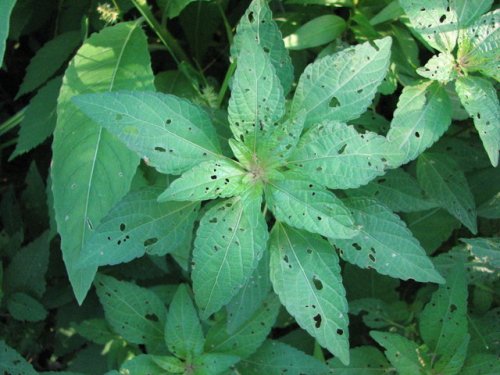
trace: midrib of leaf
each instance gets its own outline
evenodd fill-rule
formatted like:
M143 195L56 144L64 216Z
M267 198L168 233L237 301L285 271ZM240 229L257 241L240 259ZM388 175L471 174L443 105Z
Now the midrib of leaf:
M426 220L433 215L442 208L439 207L437 208L435 208L428 212L427 214L420 217L416 220L412 222L411 223L412 226L416 224L422 223L421 222Z

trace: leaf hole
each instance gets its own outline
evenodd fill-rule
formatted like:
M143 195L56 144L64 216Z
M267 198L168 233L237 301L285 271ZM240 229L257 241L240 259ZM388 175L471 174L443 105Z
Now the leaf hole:
M155 322L159 322L159 319L157 315L153 313L154 314L146 314L145 317L148 321L149 320Z
M315 322L315 326L316 328L320 328L322 322L322 318L320 314L318 314L314 316L313 319Z
M323 289L323 285L320 279L315 275L312 280L314 285L317 290L321 290Z
M123 223L121 223L119 227L121 232L125 231L126 227L127 226Z
M332 98L329 103L329 107L333 108L338 107L340 106L340 102L339 101L336 97L332 97Z
M146 239L143 244L144 244L145 247L153 245L158 242L158 238L154 237L152 238Z
M166 149L162 147L158 146L157 145L154 149L155 151L162 152L162 153L167 151L166 150Z

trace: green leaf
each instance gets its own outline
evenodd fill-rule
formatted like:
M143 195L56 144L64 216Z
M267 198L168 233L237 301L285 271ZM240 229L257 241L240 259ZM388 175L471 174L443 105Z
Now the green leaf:
M4 340L0 340L0 370L3 374L18 375L34 375L38 374L34 369L31 364L27 361L16 351L12 348L6 344Z
M170 374L171 373L178 373L180 374L184 373L185 367L185 362L175 357L171 356L152 356L151 358L153 361L155 363Z
M236 331L229 333L224 320L220 320L208 330L205 343L205 353L220 353L238 356L242 358L246 358L252 354L259 348L266 338L274 324L278 314L280 306L279 300L274 294L270 294L263 304L254 314L252 318L239 327Z
M491 353L497 355L500 349L500 321L498 317L500 313L500 308L498 307L492 309L482 316L477 318L469 316L469 324L471 336L468 353L470 355L478 353ZM495 280L498 280L498 275L497 273Z
M333 55L326 56L307 66L300 78L293 100L290 113L295 114L303 110L307 111L305 123L306 128L328 119L340 121L347 121L359 117L371 103L379 86L386 74L389 66L390 59L391 39L387 37L374 41L373 45L367 42L356 46L348 48Z
M23 120L20 125L19 136L17 143L16 148L9 158L11 160L18 156L27 152L39 145L52 134L56 125L57 116L56 113L57 101L62 81L60 76L47 83L47 85L41 88L37 94L31 100L26 112Z
M458 16L458 22L461 29L470 24L477 19L483 14L487 12L492 6L493 0L451 0L451 3L456 12Z
M436 270L424 250L408 229L403 221L386 207L374 200L367 198L351 198L343 201L352 213L355 221L360 227L358 235L348 240L335 239L330 241L341 251L341 255L345 260L363 268L372 268L381 274L399 278L403 280L413 279L417 281L443 283L443 279Z
M473 119L476 128L483 143L485 149L493 166L498 166L498 162L500 149L500 107L496 91L494 87L488 80L478 77L469 76L459 78L456 83L456 89L462 103L466 110Z
M398 149L402 150L404 156L402 160L394 166L401 165L415 158L439 139L448 128L451 123L451 104L444 88L436 82L432 83L426 82L418 85L405 87L399 99L397 107L387 137L388 141L394 144Z
M397 0L393 0L379 12L374 16L370 20L370 25L375 26L382 23L400 18L404 13L403 9L402 9Z
M349 351L350 361L350 365L345 365L337 358L330 359L327 363L329 368L334 369L334 373L337 375L364 375L387 374L389 371L389 364L382 353L378 349L373 346L358 346L360 347L353 348Z
M58 117L53 143L53 155L51 172L54 197L54 206L59 232L61 236L63 257L73 290L79 302L82 302L89 288L96 269L80 270L75 269L81 250L92 232L109 210L128 190L140 159L136 156L104 129L91 121L71 103L71 98L77 94L125 89L153 89L153 75L151 70L146 38L139 23L134 23L123 23L103 29L100 33L92 35L80 49L66 71L58 101L57 113Z
M117 93L109 93L82 95L73 100L79 108L97 123L105 128L145 160L147 164L166 174L180 174L203 161L220 158L220 149L216 133L209 116L199 107L185 100L171 95L149 92L121 92Z
M461 375L494 375L500 373L500 364L496 355L492 354L482 353L467 357L465 364L461 371Z
M343 18L335 15L327 14L315 18L302 25L293 33L283 39L286 48L290 50L299 50L316 47L332 42L342 34L346 28L346 24Z
M492 237L490 238L476 238L470 239L462 238L461 241L467 244L467 250L471 252L473 256L480 258L482 263L488 264L493 268L500 268L500 237Z
M16 0L7 0L2 2L0 5L0 12L1 16L0 21L0 69L3 65L3 63L6 46L6 43L9 33L10 16L16 2Z
M455 10L450 5L450 0L399 0L400 4L408 16L412 26L415 30L430 46L442 52L452 52L455 47L458 35L457 15Z
M234 59L239 55L244 45L248 45L249 42L253 43L257 42L264 51L269 51L268 55L271 62L281 83L285 95L289 92L293 82L293 65L283 42L281 33L275 21L268 4L267 0L253 0L247 9L239 22L231 49L231 55Z
M18 98L25 94L33 91L42 85L56 73L63 65L73 52L81 43L81 31L71 31L66 33L61 34L50 40L39 49L31 60L26 70L26 74L16 97Z
M420 351L417 344L398 334L385 332L371 331L370 334L376 342L385 348L385 355L400 375L411 375L420 374L425 365L422 360Z
M302 328L316 338L317 342L336 356L345 364L349 364L349 355L347 301L341 279L339 261L337 256L327 241L316 235L294 229L277 222L271 233L270 248L271 255L270 266L270 273L272 284L282 303Z
M9 312L13 318L20 321L35 322L43 321L47 316L48 313L41 303L29 295L24 293L14 293L7 298L7 308Z
M202 328L197 313L190 296L188 287L182 283L178 288L171 303L170 303L167 322L165 328L165 338L167 346L171 353L178 357L185 359L195 358L203 352L204 338Z
M389 144L385 138L374 133L368 132L361 134L357 132L355 128L342 123L328 121L312 128L301 138L297 147L289 159L292 168L331 189L342 189L358 187L383 174L391 159L399 159L398 151Z
M94 343L102 345L106 345L110 340L114 340L118 337L112 330L109 324L103 319L88 319L74 326L75 329L78 334L88 340Z
M370 328L379 329L386 327L390 330L397 325L397 323L405 324L408 320L412 318L408 305L404 302L399 300L392 303L387 303L379 299L373 298L361 298L363 299L349 300L349 313L353 315L359 315L363 312L361 317L365 325Z
M248 172L241 168L240 164L228 159L218 159L204 162L192 168L170 184L166 191L161 194L158 198L158 202L169 201L199 201L220 198L232 197L241 193L247 188L244 179Z
M433 294L431 300L425 307L420 316L419 323L420 334L423 340L428 347L431 360L430 366L438 373L458 373L465 359L465 353L469 339L468 330L468 324L466 315L467 311L467 283L465 275L463 271L463 265L457 264L447 277L446 281L446 285L440 286L438 290ZM462 360L453 357L459 353ZM462 354L458 352L465 350ZM465 344L465 348L461 347Z
M311 375L323 375L329 372L328 368L325 365L315 358L306 354L301 351L281 342L272 340L266 340L263 345L259 348L257 352L247 359L242 360L237 367L244 375L259 375L264 374L273 375L277 374L298 375L304 374Z
M277 219L299 229L304 229L311 232L320 234L327 237L336 238L350 238L356 235L357 231L354 227L354 222L351 215L340 200L332 193L324 188L320 185L313 183L307 178L296 173L290 172L285 172L282 180L273 180L268 182L265 187L266 199L267 203Z
M157 255L161 256L175 251L184 247L189 247L194 223L198 214L199 204L195 202L174 202L158 203L157 198L162 189L154 187L148 187L137 191L128 193L103 219L83 248L78 262L82 269L92 266L112 265L130 261L145 254Z
M222 374L241 359L237 356L218 353L206 353L202 355L195 358L191 365L194 369L193 375L217 375Z
M165 306L155 293L147 289L138 286L129 282L119 281L109 276L99 275L95 279L95 284L98 297L104 309L106 319L117 333L121 335L125 340L135 344L146 344L150 353L160 350L163 351L165 346L164 341L164 328L167 312Z
M158 375L165 375L166 373L164 368L163 368L155 362L154 357L150 355L141 354L137 356L125 361L121 366L120 370L120 374L137 374Z
M464 224L473 233L477 233L476 212L474 199L464 175L457 164L445 154L431 153L425 153L420 156L417 163L417 177L420 184L426 193L443 208Z
M447 53L440 53L432 57L428 61L425 66L417 69L417 73L423 77L440 82L446 83L456 78L457 75L456 70L456 64L453 54Z
M193 254L192 280L196 303L200 308L202 319L205 319L228 303L232 298L251 276L267 245L268 234L266 222L260 211L261 198L254 198L236 197L231 199L220 202L208 210L202 219L196 236Z
M192 83L181 70L169 70L167 71L163 71L155 75L155 86L157 91L165 93L170 94L188 99L195 99L198 95Z
M167 18L174 18L178 16L182 11L185 8L191 3L197 1L208 1L206 0L162 0L158 1L159 5L163 8L161 12L167 16Z

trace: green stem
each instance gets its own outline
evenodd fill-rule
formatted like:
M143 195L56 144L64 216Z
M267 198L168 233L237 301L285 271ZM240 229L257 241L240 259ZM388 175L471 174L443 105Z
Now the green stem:
M233 43L233 35L231 26L222 7L219 0L216 3L222 19L223 21L229 45L232 45Z
M5 121L5 122L0 125L0 136L1 136L9 131L19 125L24 118L25 109L23 109L17 113Z
M217 108L220 108L224 99L229 83L230 80L236 68L236 60L231 63L231 64L228 69L217 98Z

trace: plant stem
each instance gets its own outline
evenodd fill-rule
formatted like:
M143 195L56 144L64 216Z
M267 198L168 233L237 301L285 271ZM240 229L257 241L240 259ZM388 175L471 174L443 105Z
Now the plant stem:
M224 99L229 83L230 80L236 68L236 60L232 62L227 71L223 82L217 98L217 108L220 108Z
M17 113L5 121L5 122L0 125L0 136L1 136L9 131L19 125L24 118L25 109L23 109Z
M217 6L224 24L225 29L229 45L233 45L233 35L231 25L230 25L223 8L222 7L220 3L220 1L216 1Z

